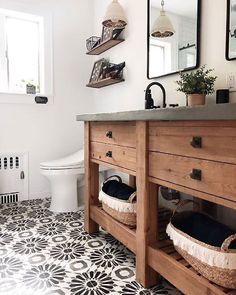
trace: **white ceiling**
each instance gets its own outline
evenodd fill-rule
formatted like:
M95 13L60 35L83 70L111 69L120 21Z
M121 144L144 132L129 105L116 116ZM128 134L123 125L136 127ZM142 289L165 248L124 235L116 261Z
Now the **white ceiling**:
M187 16L192 17L196 17L197 0L165 0L165 10L168 12L174 13L175 14ZM151 0L151 6L152 6L156 8L160 8L161 6L161 0Z

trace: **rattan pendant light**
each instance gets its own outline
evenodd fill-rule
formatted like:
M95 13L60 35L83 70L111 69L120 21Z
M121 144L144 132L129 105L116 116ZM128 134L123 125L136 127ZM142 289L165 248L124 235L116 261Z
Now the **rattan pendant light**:
M127 25L127 19L123 8L118 1L119 0L113 0L108 7L102 24L106 27L123 28Z
M166 13L164 9L164 0L162 0L161 3L162 8L161 9L160 14L156 20L151 31L151 35L152 37L161 38L169 37L173 35L174 35L175 31L170 19L169 18L166 14Z

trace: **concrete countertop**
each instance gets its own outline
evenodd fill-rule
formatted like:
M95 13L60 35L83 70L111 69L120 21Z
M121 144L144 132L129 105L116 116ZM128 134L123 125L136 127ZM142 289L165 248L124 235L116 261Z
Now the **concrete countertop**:
M187 107L183 107L160 109L131 111L108 113L84 114L75 116L77 121L167 121L196 120L236 120L236 103L231 104L218 104L205 106Z

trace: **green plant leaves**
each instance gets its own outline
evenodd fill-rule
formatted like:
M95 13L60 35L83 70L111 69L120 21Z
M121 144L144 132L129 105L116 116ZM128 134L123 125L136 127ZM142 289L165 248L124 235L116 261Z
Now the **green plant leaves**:
M206 65L205 65L193 72L187 73L180 72L180 80L175 82L178 84L177 92L178 91L185 93L186 95L191 94L203 94L208 95L213 93L214 91L214 85L217 78L216 76L211 76L210 74L215 70L213 69L206 69Z

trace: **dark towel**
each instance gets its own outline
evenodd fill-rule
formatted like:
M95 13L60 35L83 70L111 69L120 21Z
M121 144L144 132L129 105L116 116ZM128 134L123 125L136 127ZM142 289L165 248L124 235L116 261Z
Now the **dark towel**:
M122 183L116 180L110 180L105 183L104 183L102 188L103 192L110 196L114 197L121 200L127 201L130 197L136 190L133 188L124 183Z
M221 247L225 239L236 233L225 225L224 225L201 213L193 212L183 212L181 213L177 213L172 219L172 224L178 229L192 237L196 239L209 245L217 247ZM229 249L236 249L236 241L231 243Z

